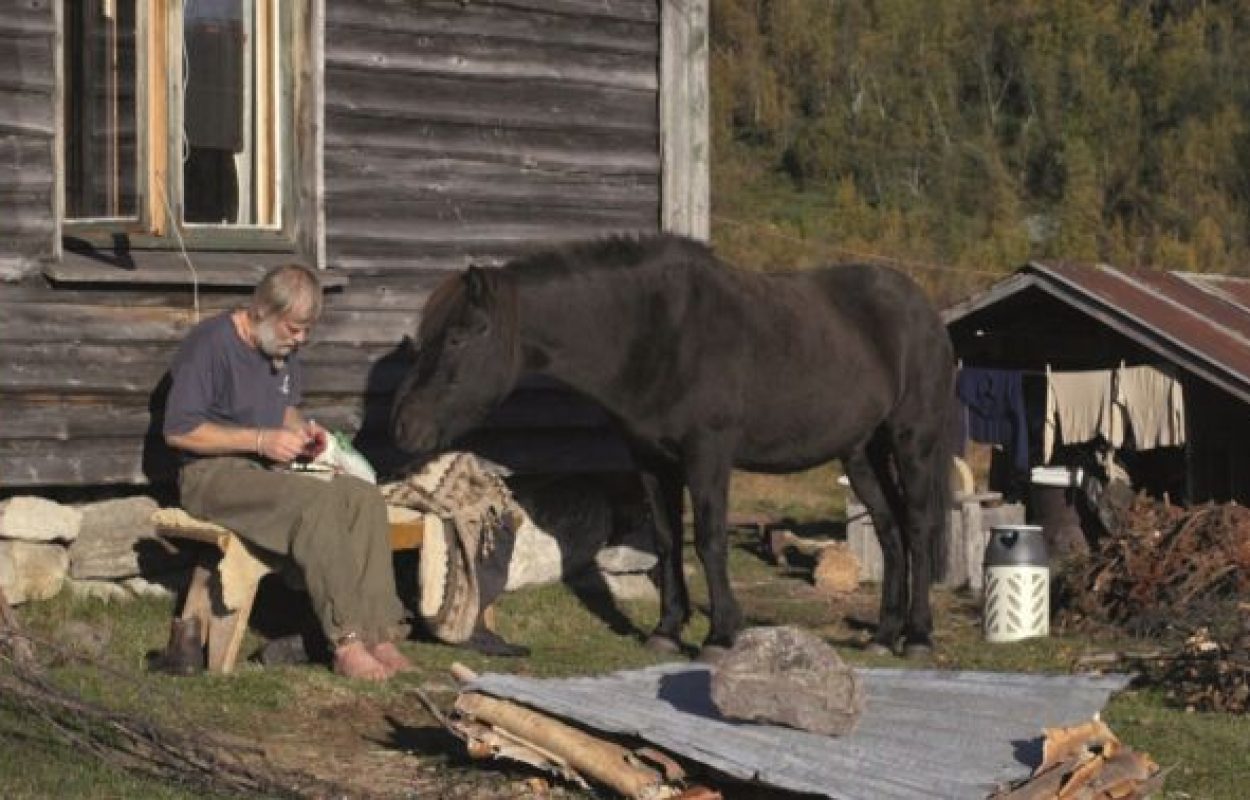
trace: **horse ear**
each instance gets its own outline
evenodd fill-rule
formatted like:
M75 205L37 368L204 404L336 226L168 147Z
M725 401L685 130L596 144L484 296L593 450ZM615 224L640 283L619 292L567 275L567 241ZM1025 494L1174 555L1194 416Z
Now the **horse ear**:
M484 305L490 293L490 288L485 269L475 266L469 266L464 275L464 283L468 300L475 305Z
M397 348L397 352L403 356L410 359L415 359L418 354L418 349L416 341L411 335L405 334L402 338Z

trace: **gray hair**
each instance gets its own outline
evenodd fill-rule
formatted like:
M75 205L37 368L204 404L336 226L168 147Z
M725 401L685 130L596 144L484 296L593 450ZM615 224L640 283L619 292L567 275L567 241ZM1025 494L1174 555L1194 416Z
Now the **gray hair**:
M264 319L275 315L280 317L307 306L311 319L320 317L322 305L322 295L320 281L312 270L300 264L290 263L271 268L263 277L254 290L249 310L256 319Z

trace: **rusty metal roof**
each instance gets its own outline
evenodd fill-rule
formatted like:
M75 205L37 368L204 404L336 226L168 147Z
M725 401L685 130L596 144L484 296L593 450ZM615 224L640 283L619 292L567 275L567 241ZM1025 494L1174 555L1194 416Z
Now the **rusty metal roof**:
M1118 269L1107 265L1033 262L981 293L948 308L943 315L948 326L968 318L1002 300L1029 289L1038 289L1088 314L1181 367L1199 374L1250 403L1250 278L1194 273Z

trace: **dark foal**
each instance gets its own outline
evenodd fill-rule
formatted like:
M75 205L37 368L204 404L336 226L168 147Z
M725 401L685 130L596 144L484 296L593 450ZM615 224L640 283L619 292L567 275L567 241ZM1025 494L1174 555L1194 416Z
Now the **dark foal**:
M871 515L885 556L880 619L873 643L879 648L921 650L931 647L930 583L944 563L950 460L947 427L953 403L953 352L945 328L921 290L907 277L880 266L848 265L783 274L746 273L719 263L705 246L680 237L662 236L640 240L615 238L521 258L495 271L471 268L444 281L425 305L413 364L396 395L392 426L398 445L414 453L437 450L478 423L510 392L524 372L552 376L600 403L626 431L653 509L662 571L662 612L649 645L675 649L691 608L682 569L681 524L684 486L693 503L695 546L709 585L711 620L705 656L731 645L743 621L727 573L727 495L732 468L779 473L803 470L837 457Z

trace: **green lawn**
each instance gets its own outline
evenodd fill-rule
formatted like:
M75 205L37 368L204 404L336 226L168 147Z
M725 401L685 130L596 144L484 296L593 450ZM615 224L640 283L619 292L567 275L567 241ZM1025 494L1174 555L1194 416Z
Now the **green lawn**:
M507 595L498 608L501 633L532 648L534 654L524 659L488 659L460 649L417 641L404 645L421 670L383 688L342 681L317 665L268 669L243 663L235 676L180 679L146 673L144 654L163 645L172 603L150 600L114 605L63 598L18 609L24 624L42 639L55 640L59 633L82 623L109 636L103 659L110 669L66 663L51 669L56 684L111 707L146 713L173 727L193 723L251 740L282 743L277 731L297 731L307 759L324 759L322 733L335 730L342 772L327 776L359 786L382 777L365 761L384 757L391 775L421 775L427 786L476 786L466 797L523 796L526 771L466 762L457 742L442 734L414 700L411 688L421 685L440 706L447 707L455 694L447 669L457 660L479 671L510 671L543 676L592 674L655 663L657 658L642 648L637 636L654 624L659 608L643 601L610 608L599 602L592 608L565 586L549 586ZM1250 770L1250 718L1185 713L1168 707L1157 691L1128 691L1111 700L1105 717L1126 743L1151 755L1163 766L1176 766L1167 783L1168 798L1242 798ZM205 795L126 774L102 763L62 739L27 712L0 701L0 781L6 797L187 798ZM848 624L847 616L872 615L876 600L869 591L845 605L819 599L801 575L783 575L757 555L754 533L736 532L731 569L750 624L801 624L836 644L850 663L900 665L896 659L868 657L855 646L866 635ZM1068 672L1081 654L1124 647L1127 642L1064 636L986 647L975 622L976 605L969 598L942 591L936 594L939 651L932 661L913 664L955 669ZM706 618L698 612L686 632L686 643L696 646L706 629ZM700 610L705 594L698 569L691 584ZM387 715L398 718L403 737L382 724ZM287 769L302 767L289 753L280 762ZM355 730L342 733L343 719L354 720ZM798 515L796 522L817 522L817 517ZM556 787L565 796L582 796L571 789ZM248 648L260 643L252 634Z

